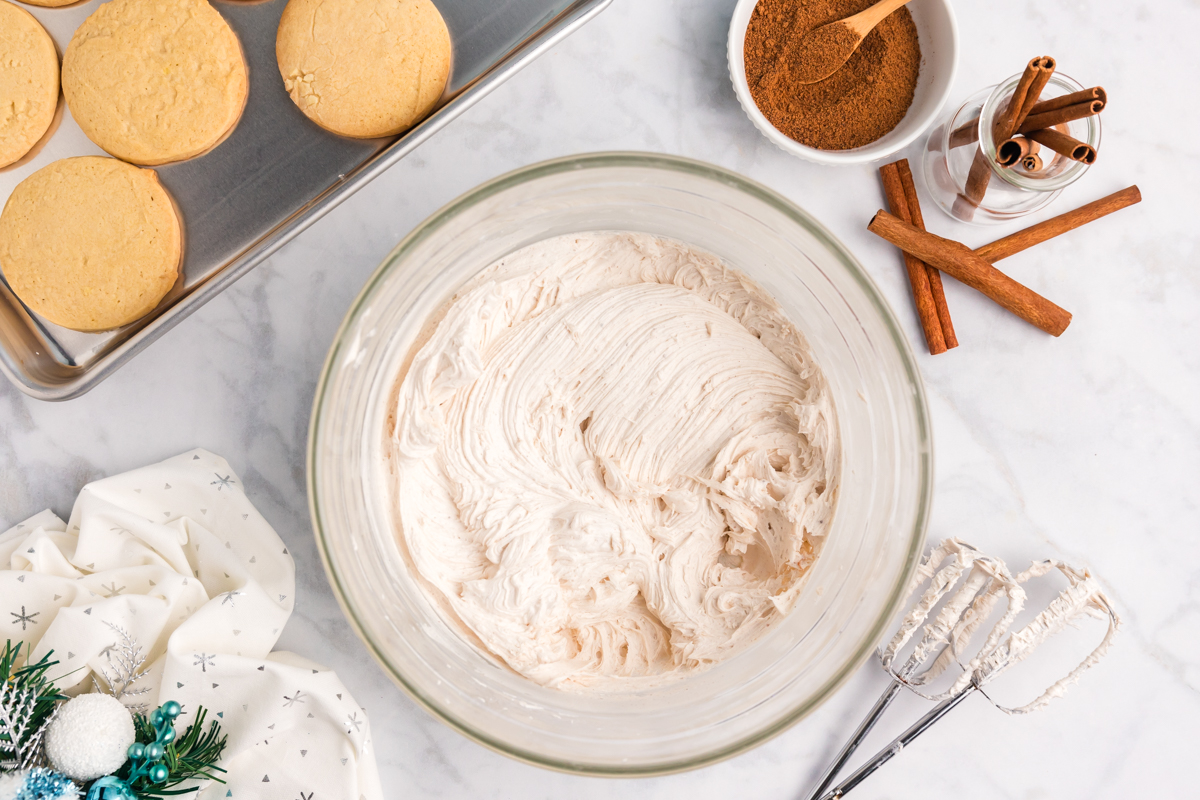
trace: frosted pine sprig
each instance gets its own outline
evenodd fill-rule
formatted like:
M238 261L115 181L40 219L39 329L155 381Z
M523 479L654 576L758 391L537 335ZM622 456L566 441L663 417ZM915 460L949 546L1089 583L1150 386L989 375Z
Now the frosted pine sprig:
M12 771L40 765L43 761L42 740L46 729L54 715L59 700L65 699L46 676L46 671L59 662L50 660L52 650L34 664L16 667L23 643L19 642L14 646L9 639L0 655L0 678L4 679L0 687L0 771Z
M126 630L112 623L104 623L118 635L119 641L113 644L108 651L110 665L101 668L99 676L93 675L93 682L97 690L111 695L122 702L134 713L144 713L149 709L146 703L128 703L127 699L143 696L150 691L150 687L142 687L134 688L136 683L149 673L145 667L146 659L142 648Z

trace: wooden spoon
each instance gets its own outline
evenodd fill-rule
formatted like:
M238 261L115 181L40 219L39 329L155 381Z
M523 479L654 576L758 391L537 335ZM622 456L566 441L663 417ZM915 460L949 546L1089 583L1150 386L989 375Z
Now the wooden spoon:
M788 59L796 67L792 76L794 82L801 84L816 83L830 76L844 65L857 49L863 40L881 21L911 0L881 0L865 10L847 18L830 23L812 30L794 45L789 47Z

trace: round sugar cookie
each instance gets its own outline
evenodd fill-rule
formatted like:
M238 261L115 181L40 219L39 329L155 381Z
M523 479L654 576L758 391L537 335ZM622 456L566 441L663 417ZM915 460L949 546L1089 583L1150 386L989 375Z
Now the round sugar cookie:
M286 90L301 111L324 129L347 137L372 138L397 134L415 124L435 106L444 89L450 73L451 51L449 32L439 12L430 0L290 0L284 10L277 33L276 56Z
M55 324L78 331L103 331L131 323L153 310L178 280L183 232L173 203L153 170L139 168L111 158L89 156L59 160L33 173L16 187L0 215L0 269L14 292L31 309Z
M135 164L156 165L192 158L216 146L233 130L243 111L248 94L247 68L238 38L225 20L206 0L112 0L98 7L77 29L63 56L62 86L72 116L91 140L113 156Z
M59 94L59 64L54 42L37 20L26 11L4 0L0 0L0 167L8 166L24 157L45 134L54 120Z
M25 4L34 6L54 8L80 3L82 0L20 0Z

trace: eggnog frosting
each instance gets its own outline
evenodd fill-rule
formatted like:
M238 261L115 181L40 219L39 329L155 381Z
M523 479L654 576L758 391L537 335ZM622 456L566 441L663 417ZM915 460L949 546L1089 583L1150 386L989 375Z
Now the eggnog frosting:
M593 233L558 237L533 244L495 263L466 286L427 327L395 389L387 461L399 542L423 587L460 633L531 681L564 688L624 688L676 678L718 662L757 637L792 607L827 535L837 493L839 442L830 389L806 342L775 301L745 275L680 242L636 233Z

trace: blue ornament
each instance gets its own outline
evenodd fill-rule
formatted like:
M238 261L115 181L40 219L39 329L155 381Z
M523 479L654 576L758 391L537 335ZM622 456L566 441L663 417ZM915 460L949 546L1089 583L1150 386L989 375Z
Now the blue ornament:
M92 784L87 796L86 800L137 800L136 796L127 784L114 776L107 776L99 779Z
M123 779L111 775L101 778L92 784L87 800L138 800L132 787L145 778L155 784L165 784L170 776L169 768L162 761L166 754L166 747L177 738L172 723L181 713L181 707L176 701L169 701L153 711L149 718L155 730L155 740L147 744L135 743L129 746L127 752L130 762L129 774Z
M73 800L80 797L79 788L66 776L52 770L38 767L31 769L24 773L24 779L12 800Z

